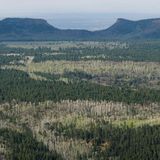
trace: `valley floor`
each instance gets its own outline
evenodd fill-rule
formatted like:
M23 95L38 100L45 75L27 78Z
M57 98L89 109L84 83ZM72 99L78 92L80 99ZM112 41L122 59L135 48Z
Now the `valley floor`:
M160 42L156 41L138 42L108 42L103 42L4 42L0 44L0 146L0 159L9 160L111 160L160 160L160 73L160 57L159 50Z

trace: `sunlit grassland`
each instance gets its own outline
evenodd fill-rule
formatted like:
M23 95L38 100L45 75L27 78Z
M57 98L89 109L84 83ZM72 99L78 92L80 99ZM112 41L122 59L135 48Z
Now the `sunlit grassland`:
M78 153L82 154L89 154L92 148L92 141L86 142L84 139L74 138L74 132L81 130L85 132L89 132L100 123L110 123L116 126L125 127L136 127L147 124L152 125L156 125L160 124L160 118L159 120L160 112L160 104L156 103L140 105L138 104L128 105L124 103L105 102L105 101L100 102L88 101L71 101L63 101L56 103L49 101L37 104L31 103L17 103L14 101L10 103L1 104L0 107L1 119L0 124L0 128L11 128L19 132L23 132L23 126L29 127L32 131L35 137L39 141L41 141L48 146L49 146L50 150L55 150L69 160L75 159ZM66 133L70 132L70 128L73 133L73 137L66 137ZM63 129L59 128L62 127Z
M64 78L63 75L67 72L83 72L88 74L92 76L91 82L94 82L99 83L105 85L112 85L116 84L116 82L124 84L131 84L140 86L153 88L158 89L159 89L160 77L160 65L157 61L157 63L149 62L142 62L124 61L120 62L106 61L93 60L85 61L66 61L60 60L62 61L48 61L36 63L32 61L27 62L25 65L11 65L7 66L5 65L1 67L6 68L12 68L17 70L21 70L27 72L35 79L39 79L43 80L46 79L34 73L36 73L58 74L62 76L61 80Z
M125 42L107 42L89 41L78 41L80 42L72 41L60 41L58 42L54 41L56 42L52 41L54 42L9 42L3 43L10 47L19 48L26 48L28 49L42 47L47 47L55 50L59 50L61 48L65 49L66 48L84 48L88 47L95 48L106 48L110 49L121 48L128 48L128 44Z

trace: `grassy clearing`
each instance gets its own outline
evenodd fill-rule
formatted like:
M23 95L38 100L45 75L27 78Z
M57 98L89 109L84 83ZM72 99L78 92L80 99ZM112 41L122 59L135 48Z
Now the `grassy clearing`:
M33 61L27 62L25 66L19 65L15 65L3 66L3 68L12 68L17 70L21 70L27 72L31 74L39 72L40 73L57 74L62 76L61 81L63 79L66 72L70 72L74 73L78 72L82 72L92 76L93 77L89 80L92 82L101 84L106 85L120 85L127 84L135 87L136 86L148 87L156 89L159 89L160 77L160 67L159 63L147 62L137 62L127 61L123 62L101 61L96 61L90 60L92 61L80 61L76 62L72 61L49 61L37 63L31 62ZM33 79L36 79L35 75ZM39 77L36 78L39 79ZM69 78L71 77L66 77Z
M65 49L66 48L84 48L88 47L103 48L115 49L116 48L128 48L128 47L127 43L123 42L104 42L88 41L75 42L69 41L71 42L64 41L58 42L58 41L56 42L13 42L5 43L7 46L17 48L24 48L28 49L42 47L46 47L51 48L55 50L59 50L61 48Z
M160 119L158 118L160 115L160 104L153 103L153 104L138 105L138 104L131 105L127 105L123 103L106 102L104 101L100 102L88 101L71 101L63 101L56 103L49 101L37 104L31 103L17 103L14 101L11 103L0 104L0 112L3 113L3 118L0 122L0 128L9 128L12 124L12 129L15 128L14 130L19 132L23 132L23 126L30 128L33 134L37 141L42 142L50 148L48 149L55 151L59 154L63 156L67 160L75 160L78 155L89 155L93 147L93 140L86 141L83 137L83 132L90 134L91 130L99 125L110 123L117 127L125 127L126 125L130 127L137 127L141 126L145 124L154 125L160 125ZM81 133L80 138L77 137L75 133ZM6 124L4 127L4 122ZM102 146L103 149L104 142Z

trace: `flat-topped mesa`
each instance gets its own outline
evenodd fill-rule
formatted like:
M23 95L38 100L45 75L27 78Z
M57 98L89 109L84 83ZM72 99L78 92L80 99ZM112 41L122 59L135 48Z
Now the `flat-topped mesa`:
M11 33L24 34L24 35L32 33L32 34L35 33L43 33L41 32L48 33L55 31L53 30L58 30L58 29L49 24L48 23L46 20L42 19L23 18L7 18L0 21L0 32L7 33L7 34Z
M118 18L116 22L136 22L134 23L143 22L159 22L160 20L160 18L153 18L149 19L135 20L131 20L123 18Z
M116 21L116 23L125 22L134 22L134 21L122 18L118 18Z
M46 24L47 22L47 21L43 19L39 19L27 18L6 18L2 20L2 22L7 23L20 23L24 22L31 23L35 23Z
M31 40L29 41L36 40L40 41L51 40L104 40L110 40L117 39L115 40L134 39L160 39L160 18L151 19L147 19L135 21L130 20L122 18L118 18L116 22L110 27L104 30L96 31L95 32L85 30L63 29L59 29L49 24L46 20L42 19L22 18L7 18L1 21L0 22L0 41L8 41L6 40L14 41L18 40L20 41Z

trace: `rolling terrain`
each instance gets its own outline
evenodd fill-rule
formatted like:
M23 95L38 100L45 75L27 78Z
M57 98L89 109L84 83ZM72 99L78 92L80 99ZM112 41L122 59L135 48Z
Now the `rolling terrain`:
M33 41L31 40L43 41L48 40L46 41L59 40L124 40L131 39L129 40L138 39L142 39L140 40L149 39L159 39L160 37L160 19L150 19L135 21L119 18L112 26L104 30L94 31L81 30L67 29L60 29L55 27L51 25L45 20L41 19L21 18L7 18L1 21L0 22L0 40L3 41Z
M0 143L0 159L5 160L160 160L160 72L160 41L155 41L140 41L136 42L108 41L48 41L14 42L4 42L0 43ZM28 26L26 29L34 32L34 28ZM52 26L48 26L52 31ZM38 22L35 22L35 28ZM41 23L46 24L43 20Z

